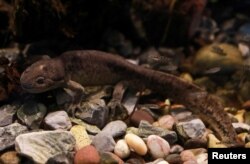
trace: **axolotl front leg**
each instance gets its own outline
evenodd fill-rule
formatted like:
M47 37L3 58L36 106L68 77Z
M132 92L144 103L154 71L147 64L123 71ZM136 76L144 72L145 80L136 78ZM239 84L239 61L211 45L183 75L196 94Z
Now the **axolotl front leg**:
M85 96L85 91L84 87L80 84L74 81L70 80L69 80L65 83L64 90L65 90L67 94L69 94L72 99L71 103L68 108L67 111L68 113L74 117L75 117L75 114L76 110L81 108L80 105L81 105L81 101Z

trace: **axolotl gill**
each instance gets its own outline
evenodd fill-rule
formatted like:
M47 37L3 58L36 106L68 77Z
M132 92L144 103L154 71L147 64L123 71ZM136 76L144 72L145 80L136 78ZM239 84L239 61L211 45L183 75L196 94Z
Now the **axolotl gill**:
M183 104L195 114L196 114L212 128L223 143L225 143L230 146L235 146L239 145L236 132L233 127L230 119L226 112L224 112L224 107L216 97L209 94L204 90L193 84L185 81L176 76L135 65L129 62L120 56L100 51L90 50L82 50L80 51L68 51L55 58L49 59L44 59L36 62L26 69L22 74L20 80L22 88L27 91L33 93L39 93L61 87L67 89L72 97L73 108L80 104L82 94L84 93L84 86L103 85L115 84L121 81L126 81L131 84L131 85L140 89L147 88Z

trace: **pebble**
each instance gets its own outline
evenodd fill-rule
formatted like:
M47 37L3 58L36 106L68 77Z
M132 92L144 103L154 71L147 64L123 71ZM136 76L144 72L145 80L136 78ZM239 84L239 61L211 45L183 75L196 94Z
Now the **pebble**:
M86 102L85 102L81 104L81 109L77 110L75 116L80 119L84 121L85 121L90 124L95 125L100 128L101 128L107 123L108 119L108 113L109 111L107 106L106 105L105 101L102 99L93 99L93 100Z
M55 111L57 112L52 112L47 115L44 120L46 127L47 127L52 130L62 129L63 130L67 130L71 128L72 126L72 124L67 113L64 111Z
M172 130L174 123L175 125L175 120L173 116L169 115L165 115L161 117L158 119L159 126L166 129Z
M19 164L20 162L20 158L17 153L16 151L10 151L3 153L0 157L0 163L5 164Z
M139 129L134 127L128 127L126 131L126 133L131 133L137 135L139 135Z
M105 133L112 136L113 138L121 136L125 134L126 132L127 126L125 122L124 124L124 122L120 120L116 120L116 121L109 122L102 130L102 133Z
M207 146L207 134L208 136L207 132L202 138L195 138L189 139L184 143L184 147L187 149L188 147L188 149L201 148L206 148Z
M188 150L185 150L181 152L180 155L183 162L187 161L196 160L195 156L192 151Z
M171 164L182 164L183 162L180 155L178 154L170 154L164 159Z
M152 116L147 112L143 110L139 110L135 111L132 115L130 119L131 123L136 127L138 127L141 121L143 120L148 121L151 125L154 121L154 120Z
M170 153L173 154L182 152L184 149L181 145L175 144L177 145L173 145L170 149Z
M4 105L0 107L0 127L6 126L12 124L13 122L13 118L17 110L17 106L13 105Z
M182 163L184 164L198 164L196 160L189 160L184 162Z
M21 106L17 111L17 117L26 125L30 128L33 129L38 129L40 126L47 111L47 109L45 105L44 104L31 101L29 101Z
M95 147L91 145L87 145L89 146L86 146L77 151L75 156L74 159L74 164L99 164L101 159L99 154Z
M177 120L182 120L188 118L192 115L192 112L188 111L183 105L176 104L171 106L170 114Z
M233 126L237 133L249 132L250 128L250 125L243 123L232 123Z
M164 129L160 127L155 127L150 124L146 121L141 121L141 122L138 129L138 136L142 137L143 138L147 138L148 136L153 135L153 134L161 137L168 141L171 145L172 144L178 140L177 135L175 131L171 131L166 129Z
M248 142L245 144L245 148L250 148L250 142Z
M15 147L17 152L26 156L32 159L34 162L39 163L46 163L46 161L50 158L58 154L65 153L70 153L74 151L75 144L75 140L73 135L69 132L65 131L43 131L39 132L34 132L23 134L20 135L16 137L15 143Z
M150 135L147 139L147 146L149 150L150 153L154 159L163 158L167 156L169 154L170 150L170 146L168 142L162 138L156 135Z
M206 153L202 153L196 156L196 160L198 164L207 164L208 162L208 154Z
M116 155L110 152L105 152L101 154L101 164L124 164L123 160L121 159Z
M227 148L227 146L223 144L220 144L220 140L219 140L212 134L208 134L208 148Z
M111 135L107 135L106 133L99 132L101 133L99 133L95 136L92 139L92 145L94 145L99 152L109 152L113 151L116 143L115 142L112 136Z
M197 148L195 149L187 149L190 151L196 156L200 154L202 154L207 153L207 149L203 148Z
M89 132L91 134L96 134L102 131L97 127L97 126L86 123L80 119L70 117L70 121L74 123L75 124L80 125L85 127L88 133Z
M135 152L140 155L144 155L146 154L148 150L146 145L142 139L136 135L134 134L126 134L125 136L125 140L128 145L130 148L131 149Z
M129 157L130 153L130 149L129 149L128 145L124 139L120 139L122 140L118 140L116 144L114 149L114 153L122 159L124 159L128 157Z
M92 141L91 140L84 126L80 125L74 125L70 130L70 131L74 137L76 141L75 149L78 150L79 150L84 147L90 145Z
M72 164L72 163L74 160L74 154L72 153L67 153L67 154L63 152L64 153L60 153L53 156L49 158L47 162L45 163L48 164Z
M204 124L200 119L196 118L188 121L183 121L179 122L176 124L176 128L177 132L181 138L181 139L186 140L192 138L200 138L205 135L206 129L206 128Z
M23 133L25 133L29 130L28 129L27 127L22 125L18 123L14 123L4 127L0 127L0 151L2 151L13 146L14 146L15 140L15 138L19 135Z

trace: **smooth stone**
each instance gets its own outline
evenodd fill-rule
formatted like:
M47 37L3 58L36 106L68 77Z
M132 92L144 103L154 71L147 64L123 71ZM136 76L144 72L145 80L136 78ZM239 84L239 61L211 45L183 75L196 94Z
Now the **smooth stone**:
M84 147L90 145L92 141L89 136L84 126L80 125L74 125L70 130L70 131L74 137L76 141L75 149L78 150L79 150Z
M208 148L226 148L228 147L224 144L219 143L222 142L216 138L213 134L209 134L208 137Z
M141 121L141 122L138 129L138 136L143 137L141 138L146 138L151 135L156 135L161 137L168 141L171 145L172 144L176 142L178 138L177 139L177 135L176 132L161 128L162 127L155 127L150 124L149 123L145 121Z
M96 134L102 131L97 127L98 126L87 124L89 123L86 123L80 119L70 117L71 122L75 124L80 125L85 127L88 133L89 132L91 134Z
M170 164L166 161L164 160L162 161L155 163L157 164Z
M184 164L198 164L196 160L189 160L184 162L182 163Z
M205 134L206 130L206 128L204 124L201 120L197 118L198 119L194 119L187 121L183 121L179 122L176 124L176 128L177 132L181 138L181 139L186 140L192 138L200 138Z
M148 121L151 125L154 121L154 120L152 116L147 112L143 110L139 110L135 111L132 115L130 119L131 123L136 127L138 127L141 121L143 120Z
M129 157L130 153L130 150L128 145L124 139L120 139L122 140L118 140L116 144L114 149L114 153L122 159L124 159L128 157Z
M118 137L124 135L126 132L127 126L124 122L120 120L116 120L116 121L109 122L102 130L102 133L105 133L110 135L115 138L116 137Z
M62 153L58 153L60 154L56 154L55 156L50 157L46 163L47 164L58 164L56 163L61 164L72 164L74 160L74 153L67 153L69 154Z
M188 150L185 150L181 152L180 155L183 162L192 160L196 160L195 156L192 151Z
M116 155L110 152L103 152L105 153L101 153L101 164L124 164L123 160L121 159Z
M66 130L70 129L72 126L72 124L67 113L64 111L55 111L57 112L52 112L47 115L44 120L46 127L48 127L48 129L55 130L59 129Z
M115 142L112 136L111 135L107 135L106 133L99 132L101 133L99 133L95 136L93 137L92 141L92 145L94 145L99 152L112 152L114 149L116 143Z
M150 153L154 159L163 158L167 156L169 154L170 150L170 146L168 142L162 138L156 135L150 135L147 139L147 146L149 150Z
M148 150L146 145L142 139L138 136L134 134L126 134L125 136L125 140L128 145L130 148L131 149L135 152L140 155L144 155L146 154Z
M128 127L126 131L127 134L130 133L137 135L139 135L139 129L134 127Z
M108 108L106 105L105 101L102 99L94 99L92 100L87 102L83 102L81 105L81 109L77 110L75 116L80 119L84 121L85 121L90 124L95 125L100 128L101 128L106 124L108 120L108 116L109 112Z
M182 120L188 118L192 115L192 112L188 111L185 106L177 104L175 104L171 106L170 113L176 120Z
M237 133L249 132L250 128L250 125L243 123L232 123L233 126Z
M189 149L200 148L206 148L207 146L207 142L208 142L206 137L207 137L208 134L205 135L201 138L196 138L188 139L184 144L185 149Z
M171 154L180 153L185 149L180 145L176 144L176 145L171 146L170 151Z
M207 149L203 148L197 148L195 149L187 149L190 151L196 156L200 154L202 154L207 153Z
M99 164L101 160L101 158L98 152L94 146L90 145L86 146L77 151L75 156L74 159L74 164Z
M165 129L167 129L172 130L173 126L175 123L176 122L173 116L169 115L165 115L161 117L158 119L159 126Z
M124 163L129 164L145 164L145 163L144 159L140 158L131 158L129 159Z
M196 160L198 164L207 164L208 162L208 154L206 153L200 153L202 154L198 154L196 157Z
M16 151L10 151L3 153L0 157L0 163L3 164L19 164L21 160Z
M17 152L26 156L32 159L34 162L39 163L46 163L46 161L50 158L58 154L65 153L70 153L74 152L75 142L76 142L74 137L70 132L64 131L43 131L39 132L34 132L23 134L20 135L16 137L15 143L15 147Z
M26 125L30 128L33 129L37 129L39 128L41 123L42 123L43 119L46 114L47 110L46 106L44 104L31 101L22 105L17 111L17 117Z
M180 154L170 154L164 159L171 164L182 164L183 162L181 158Z
M13 123L13 119L15 118L13 118L16 112L18 107L15 105L4 105L0 107L0 127L6 126L11 124Z
M13 146L14 146L15 142L15 139L18 135L28 132L28 128L27 127L22 125L18 123L14 123L4 127L0 127L0 151L4 150Z
M250 148L250 142L248 142L245 144L245 148Z

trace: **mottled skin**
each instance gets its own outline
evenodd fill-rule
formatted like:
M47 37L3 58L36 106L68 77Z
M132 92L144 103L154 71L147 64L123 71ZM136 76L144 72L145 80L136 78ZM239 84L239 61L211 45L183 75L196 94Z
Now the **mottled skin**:
M210 95L205 91L193 84L186 82L175 76L146 68L132 64L117 55L92 50L90 51L69 51L56 58L43 60L36 62L24 71L20 79L23 89L33 93L38 93L61 87L65 88L73 98L73 104L79 104L84 89L82 86L104 85L117 83L124 80L128 81L131 85L136 87L139 89L148 88L172 99L175 101L183 104L194 113L198 115L213 128L217 135L222 141L230 146L238 145L236 133L227 114L223 110L223 106L215 97Z

